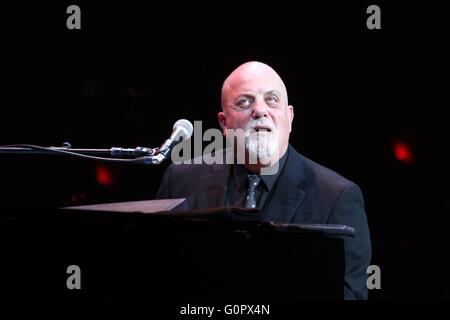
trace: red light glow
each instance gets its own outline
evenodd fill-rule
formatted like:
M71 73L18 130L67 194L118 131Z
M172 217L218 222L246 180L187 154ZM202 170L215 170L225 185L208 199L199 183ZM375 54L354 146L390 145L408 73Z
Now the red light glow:
M401 141L395 141L393 144L393 148L396 159L402 162L410 164L410 163L414 162L414 157L412 152L410 148L405 142Z
M104 186L109 187L113 186L114 182L113 175L110 169L102 165L98 165L96 168L96 179L98 183Z

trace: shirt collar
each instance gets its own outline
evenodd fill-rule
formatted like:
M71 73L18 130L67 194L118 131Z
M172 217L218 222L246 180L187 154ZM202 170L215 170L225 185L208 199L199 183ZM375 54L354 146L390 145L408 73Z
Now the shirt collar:
M279 159L278 164L279 166L277 171L275 174L269 175L270 174L259 175L267 191L270 192L275 184L277 180L285 165L287 158L289 148L288 147L283 156ZM235 164L233 166L233 175L236 185L240 191L244 190L246 187L247 176L250 174L254 174L246 169L243 165Z

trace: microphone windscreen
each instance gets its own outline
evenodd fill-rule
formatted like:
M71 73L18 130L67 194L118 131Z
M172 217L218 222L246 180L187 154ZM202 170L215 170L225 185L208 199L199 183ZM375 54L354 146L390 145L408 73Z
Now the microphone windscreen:
M193 127L192 123L188 120L184 119L179 119L181 120L176 121L173 127L174 130L176 130L177 126L179 130L180 128L180 135L178 138L182 136L183 136L184 139L189 139L192 135L193 131Z

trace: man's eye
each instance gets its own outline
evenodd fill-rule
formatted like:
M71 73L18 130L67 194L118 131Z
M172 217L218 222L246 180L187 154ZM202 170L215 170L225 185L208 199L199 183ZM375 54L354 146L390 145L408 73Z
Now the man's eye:
M236 106L241 107L239 108L244 108L249 107L251 102L250 99L246 98L242 98L237 101Z
M279 101L278 97L274 95L271 95L267 97L267 101L271 103L277 103Z

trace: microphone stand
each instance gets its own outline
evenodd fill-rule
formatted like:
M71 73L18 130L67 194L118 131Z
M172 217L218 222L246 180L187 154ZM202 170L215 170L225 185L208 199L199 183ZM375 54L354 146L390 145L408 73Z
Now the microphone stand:
M111 162L130 162L147 165L150 164L158 164L167 158L167 152L159 152L159 148L151 148L141 147L131 148L113 147L109 149L96 149L76 148L72 148L70 143L65 142L61 147L45 147L33 145L23 144L0 146L0 155L5 154L61 154L79 157L87 159ZM121 157L129 157L124 159Z

